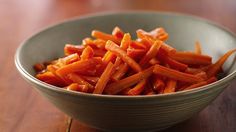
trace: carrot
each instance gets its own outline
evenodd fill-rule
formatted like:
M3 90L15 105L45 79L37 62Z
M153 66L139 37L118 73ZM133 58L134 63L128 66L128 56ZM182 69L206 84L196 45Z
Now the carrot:
M195 65L208 65L212 63L211 60L212 62L212 57L206 55L202 55L190 52L174 52L176 53L172 53L170 56L171 58L175 60L186 64Z
M123 38L124 34L124 33L120 28L116 26L113 30L112 33L113 37L114 36L119 40L121 40Z
M83 51L80 57L82 61L83 60L84 60L92 58L94 56L94 52L92 48L90 46L86 46L86 47Z
M145 55L140 61L140 63L139 61L140 65L144 67L150 60L156 56L158 51L162 44L162 42L160 41L155 41L155 42L150 48Z
M135 87L129 90L127 94L130 95L140 95L144 89L146 83L146 79L144 79L138 83Z
M225 62L230 56L231 55L236 51L236 49L232 49L234 50L231 50L226 53L220 58L219 58L217 62L216 62L211 66L210 67L207 71L208 78L209 77L216 76L217 72L218 73Z
M195 53L198 54L202 54L201 45L199 41L198 40L195 44Z
M99 39L92 40L91 38L86 38L82 40L82 44L85 46L89 46L93 48L94 49L105 49L105 47L106 41Z
M93 58L91 59L83 60L72 63L64 66L60 68L56 71L57 75L62 76L62 77L70 73L77 72L82 73L86 73L86 70L90 69L96 66L96 65L101 63L101 59L97 58Z
M151 68L145 69L145 70L130 76L116 82L110 84L106 87L104 92L107 94L116 94L129 87L137 83L143 79L145 79L149 77L153 72L153 67L149 67Z
M61 79L56 76L51 72L47 71L47 72L37 74L36 77L38 79L42 81L55 86L64 87L66 85Z
M157 28L149 32L147 32L141 29L138 29L136 32L138 37L142 38L142 37L146 36L151 38L154 39L162 40L163 41L167 39L168 37L168 35L163 28Z
M92 84L96 84L99 79L99 77L87 76L81 76L83 79Z
M92 92L95 94L102 94L104 89L106 86L106 85L108 82L110 78L113 68L113 64L114 63L110 62L109 63L99 79L95 87L95 90Z
M102 59L105 64L108 64L110 62L114 62L116 58L116 55L110 51L107 51L105 55L104 55Z
M153 65L158 64L160 64L160 61L156 58L152 58L149 62L149 64Z
M119 47L113 42L111 41L107 41L106 46L105 48L111 52L112 52L117 56L119 57L125 62L133 69L138 72L141 71L141 66L140 68L139 64L136 63L133 59L128 56L127 56L126 52Z
M63 63L65 64L69 64L79 60L79 55L76 53L72 54L71 54L63 58L62 59Z
M119 69L115 72L114 73L111 78L113 79L111 80L117 81L121 79L126 73L127 72L129 67L128 66L126 63L122 63L124 64L120 64Z
M127 51L127 55L132 58L136 60L140 60L140 57L141 59L144 54L145 56L146 50L142 49L140 49L128 48Z
M73 82L81 85L86 85L91 93L94 89L94 86L89 83L83 79L80 75L73 73L71 73L67 75L68 79L72 80Z
M103 57L106 53L107 51L103 49L93 49L94 51L94 57Z
M212 77L208 79L209 80L199 82L191 85L185 88L184 90L187 90L199 87L212 83L218 80L217 79L216 77Z
M133 41L130 43L130 47L134 48L135 49L147 49L147 47L141 43L137 41Z
M116 44L120 44L120 40L115 37L115 36L101 32L102 31L93 30L91 34L91 36L96 37L94 38L101 39L107 41L109 40L115 42Z
M162 78L157 75L154 75L152 82L153 85L153 89L158 93L162 91L163 88L164 90L165 84L164 82L163 79L160 79Z
M196 74L202 72L203 71L205 71L200 68L192 68L188 67L185 71L187 73L192 74Z
M170 93L175 92L176 87L177 83L177 81L176 80L168 79L167 84L166 82L166 87L164 89L164 93Z
M206 80L208 78L206 72L202 71L194 75L201 78L204 80Z
M82 92L87 92L88 90L88 89L87 85L80 85L76 83L73 83L66 87L67 90L77 91Z
M72 54L77 53L79 56L81 54L84 48L84 46L82 45L78 45L66 44L64 48L64 52L66 56Z
M158 74L158 75L166 77L180 81L187 82L188 82L192 83L201 81L201 78L195 76L190 74L184 73L179 71L164 67L164 66L159 65L155 65L153 72L156 74Z
M41 63L38 63L33 66L33 67L36 72L40 72L46 69L45 65Z

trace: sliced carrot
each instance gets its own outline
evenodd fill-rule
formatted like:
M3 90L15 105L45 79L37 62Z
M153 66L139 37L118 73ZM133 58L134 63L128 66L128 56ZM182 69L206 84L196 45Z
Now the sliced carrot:
M217 72L218 73L225 62L230 56L231 55L236 51L236 49L232 49L234 50L231 50L226 53L220 58L219 58L217 62L216 62L211 66L210 67L207 71L208 78L209 77L216 76Z
M66 44L64 48L64 52L66 56L72 54L77 53L79 56L81 54L84 48L84 46L82 45L78 45Z
M152 58L149 62L149 64L153 65L158 64L160 64L160 61L155 57L156 58Z
M115 37L115 36L108 34L105 33L100 31L94 30L93 29L91 36L96 37L94 38L101 39L107 41L109 40L114 42L119 45L120 45L120 40Z
M212 62L212 57L206 55L202 55L190 52L177 52L173 53L169 56L173 59L186 64L197 65L208 65L212 63L211 60Z
M45 65L41 63L38 63L33 66L33 67L36 72L40 72L46 69Z
M114 36L119 40L121 40L123 38L124 34L124 33L120 28L116 26L113 30L112 33L113 37Z
M91 38L86 38L82 40L82 44L85 46L89 46L95 49L98 49L96 48L101 49L105 49L105 47L106 41L99 39L92 40Z
M127 51L127 55L132 58L136 60L140 60L146 53L146 50L142 49L140 49L128 48Z
M145 55L140 61L139 64L144 67L145 67L145 66L152 58L156 57L158 51L162 44L162 41L155 41L155 42L150 48Z
M84 60L92 58L94 56L94 52L92 48L90 46L86 46L86 47L83 51L80 57L82 61L83 60Z
M202 80L200 77L197 77L193 75L185 73L175 70L159 65L155 65L153 72L156 74L160 75L161 76L167 77L175 80L179 80L180 81L193 83L194 82L198 82Z
M95 90L92 92L95 94L102 94L104 89L106 86L110 78L113 68L113 64L114 63L110 62L109 63L99 79L95 87Z
M204 80L206 80L208 78L206 72L202 71L194 75L201 78Z
M127 49L131 43L131 35L129 33L125 33L123 39L122 39L120 47L124 50L128 50Z
M144 79L138 83L135 87L129 90L127 94L130 95L140 95L144 89L146 83L146 79Z
M122 64L121 63L117 71L114 71L116 72L112 75L111 79L112 77L112 80L117 81L121 79L127 72L129 67L127 67L129 66L125 63Z
M157 93L154 91L152 86L151 85L151 84L147 78L147 82L144 89L142 94L145 95L153 95Z
M187 90L199 87L212 83L218 80L217 79L216 77L212 77L208 79L209 80L199 82L191 85L185 88L184 90Z
M62 59L64 64L69 64L79 60L79 55L76 53L72 54L71 54L63 58Z
M81 92L85 92L85 94L88 90L88 89L87 85L80 85L76 83L73 83L66 87L67 90L77 91Z
M151 37L149 38L161 40L163 41L167 39L168 37L168 35L163 28L157 28L149 32L143 31L145 30L140 29L136 31L138 37L142 38L144 36Z
M103 57L106 53L107 51L103 49L93 49L94 51L94 57Z
M147 49L147 47L143 44L137 41L133 41L130 43L130 47L134 48L135 49Z
M78 61L64 66L60 68L56 71L57 74L63 77L64 76L70 73L76 72L83 73L87 73L87 71L85 70L91 69L97 65L98 64L102 63L101 59L97 58L93 57L95 58L84 60Z
M140 80L148 78L153 72L153 66L145 70L140 72L128 77L113 83L109 84L105 89L105 93L108 94L116 94L129 87L130 87L135 84L139 82Z
M89 83L83 79L80 75L73 73L71 73L67 75L68 79L72 80L73 82L81 85L87 85L88 87L90 92L92 92L94 90L94 86Z
M63 87L67 85L61 80L61 79L56 76L51 72L47 71L47 72L37 74L36 77L38 79L49 84L56 86Z
M165 85L165 84L162 78L157 75L154 75L152 82L153 86L153 89L158 93L162 91L164 89Z
M201 45L199 41L196 41L195 46L195 53L198 54L202 54Z
M133 69L138 72L141 71L141 67L131 58L127 55L125 51L123 50L113 42L111 41L107 41L106 46L105 48L116 55L117 56L119 57L125 62Z
M192 74L196 74L202 72L203 71L205 71L200 68L192 68L188 67L185 71L187 73Z
M99 77L89 76L80 76L88 82L92 84L96 84L99 79Z
M164 89L164 93L171 93L175 92L177 83L177 81L172 79L168 79L166 85L166 87Z
M103 59L102 59L105 64L108 64L109 62L113 62L113 64L116 58L116 55L110 51L107 51L105 55L103 57Z

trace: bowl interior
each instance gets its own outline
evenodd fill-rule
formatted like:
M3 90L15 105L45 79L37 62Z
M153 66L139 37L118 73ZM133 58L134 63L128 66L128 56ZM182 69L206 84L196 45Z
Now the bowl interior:
M29 39L24 43L19 50L17 57L19 63L23 69L34 77L35 73L32 67L35 63L47 61L63 56L63 49L64 45L68 43L75 44L81 44L81 40L86 37L90 37L90 34L93 29L95 29L110 33L115 26L119 26L121 28L126 32L130 32L135 37L135 31L140 28L148 31L153 29L157 27L164 27L169 34L169 40L166 42L179 50L194 50L194 43L198 40L202 45L203 53L213 56L213 61L215 61L226 52L231 49L235 48L236 38L229 32L215 25L208 21L194 17L181 15L177 14L165 13L143 12L135 13L129 12L131 13L104 14L96 15L88 17L84 17L68 21L49 28L40 32ZM231 73L236 69L236 65L232 65L233 57L231 57L226 63L223 68L225 71L225 76Z

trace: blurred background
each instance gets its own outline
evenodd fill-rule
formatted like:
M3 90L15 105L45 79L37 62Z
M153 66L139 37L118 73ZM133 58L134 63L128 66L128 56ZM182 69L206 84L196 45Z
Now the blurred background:
M82 124L77 121L73 121L71 125L68 125L68 117L51 105L22 79L17 72L14 65L14 54L16 49L20 43L34 33L50 25L72 18L93 13L106 12L112 12L130 10L142 10L159 11L178 12L202 17L215 22L224 26L236 33L236 0L0 0L0 86L0 132L24 132L28 131L59 132L65 132L69 127L71 132L77 131L90 132L95 132L96 130ZM165 131L203 131L210 132L214 131L219 132L223 131L232 132L236 130L236 89L228 88L216 100L203 111L200 114L185 122Z

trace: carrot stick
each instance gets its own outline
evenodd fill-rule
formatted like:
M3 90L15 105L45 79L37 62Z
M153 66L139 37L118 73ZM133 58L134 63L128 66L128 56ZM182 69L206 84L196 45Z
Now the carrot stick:
M102 59L105 64L108 64L110 62L114 62L116 58L116 55L110 51L107 51L105 55L104 55Z
M94 57L103 57L107 51L103 49L93 49L94 51Z
M146 83L146 79L144 79L138 83L135 87L129 90L127 94L130 95L140 95L144 89Z
M147 47L143 44L137 41L133 41L130 43L130 47L134 48L135 49L147 49Z
M150 48L145 55L140 61L140 63L139 61L140 65L144 67L152 58L156 56L158 51L162 44L162 42L160 41L155 41L155 42Z
M218 61L211 66L210 67L207 71L208 78L209 77L216 76L217 72L218 73L225 62L230 56L231 55L236 51L236 49L232 49L234 50L231 50L226 53L220 58L219 57Z
M41 63L38 63L33 66L33 67L36 72L40 72L46 69L45 65Z
M120 64L119 69L113 74L111 78L113 79L111 80L117 81L121 79L126 73L127 72L129 67L128 66L126 63L122 63L124 64Z
M152 81L153 87L154 90L158 93L162 91L163 88L164 90L165 85L164 80L163 82L163 78L162 80L158 75L154 75L154 77Z
M149 32L147 32L141 29L138 29L136 32L138 37L142 38L142 37L146 36L151 38L154 39L162 40L163 41L167 39L168 37L168 35L163 28L157 28Z
M119 40L121 40L123 38L124 34L124 33L120 28L116 26L113 30L112 33L113 37L114 36Z
M51 72L47 71L47 72L37 74L36 77L38 79L42 81L55 86L64 87L66 85L61 79L56 76Z
M195 53L198 54L202 54L201 45L199 41L198 40L195 44Z
M87 85L80 85L76 83L73 83L66 87L67 91L68 90L76 91L83 92L87 93L88 89Z
M96 66L96 65L101 63L101 59L95 58L93 58L91 59L78 61L64 66L60 68L56 71L57 75L59 75L63 77L64 76L70 73L77 72L86 73L86 70L90 69Z
M191 85L185 88L184 90L187 90L199 87L212 83L218 80L217 79L216 77L212 77L206 80L207 81L202 81Z
M146 50L142 49L138 49L128 48L127 51L127 55L132 58L136 60L137 58L139 60L144 54L145 56Z
M139 64L136 63L133 59L128 56L127 56L126 52L119 47L113 42L111 41L107 41L106 46L105 48L116 55L117 56L119 57L125 62L133 69L138 72L142 71L141 70L141 66L140 68Z
M190 82L191 83L201 81L201 78L195 76L190 74L184 73L179 71L164 67L164 66L159 65L155 65L153 72L156 74L158 74L158 75L166 77L180 81L186 82Z
M67 75L68 79L72 80L73 82L81 85L87 85L89 89L89 91L93 91L94 90L94 86L89 83L83 79L80 75L73 73L71 73Z
M93 36L93 37L107 41L110 40L116 43L116 44L120 44L120 40L118 40L115 36L101 32L102 31L93 30L91 36Z
M164 93L170 93L175 92L177 81L176 80L168 79L168 81L167 81L165 89L164 88Z
M147 69L145 69L145 70L135 74L123 79L113 83L109 84L105 89L105 93L108 94L116 94L125 89L139 82L140 80L148 78L153 72L153 66Z
M174 52L176 53L172 53L170 56L171 58L175 60L186 64L199 65L208 65L212 63L211 60L212 62L212 57L206 55L202 55L190 52Z
M206 80L208 78L206 72L202 71L194 75L201 78L204 80Z
M192 68L188 67L185 71L187 73L192 74L196 74L202 72L203 71L205 71L200 68Z
M84 48L84 46L82 45L78 45L66 44L64 48L64 52L66 56L72 54L77 53L79 56L81 54Z
M99 77L87 76L81 76L83 79L92 84L96 84L99 79Z
M79 55L76 53L72 54L71 54L63 58L62 59L64 64L69 64L79 60Z
M99 39L92 40L91 38L86 38L82 40L82 44L86 47L87 46L89 46L95 49L95 48L100 49L105 49L105 47L106 41Z
M149 62L149 64L153 65L158 64L160 64L160 61L156 58L152 58Z
M114 63L110 62L109 63L99 79L95 87L95 90L92 92L95 94L102 94L104 89L106 86L106 85L108 82L110 78L112 70L113 70L113 64Z

